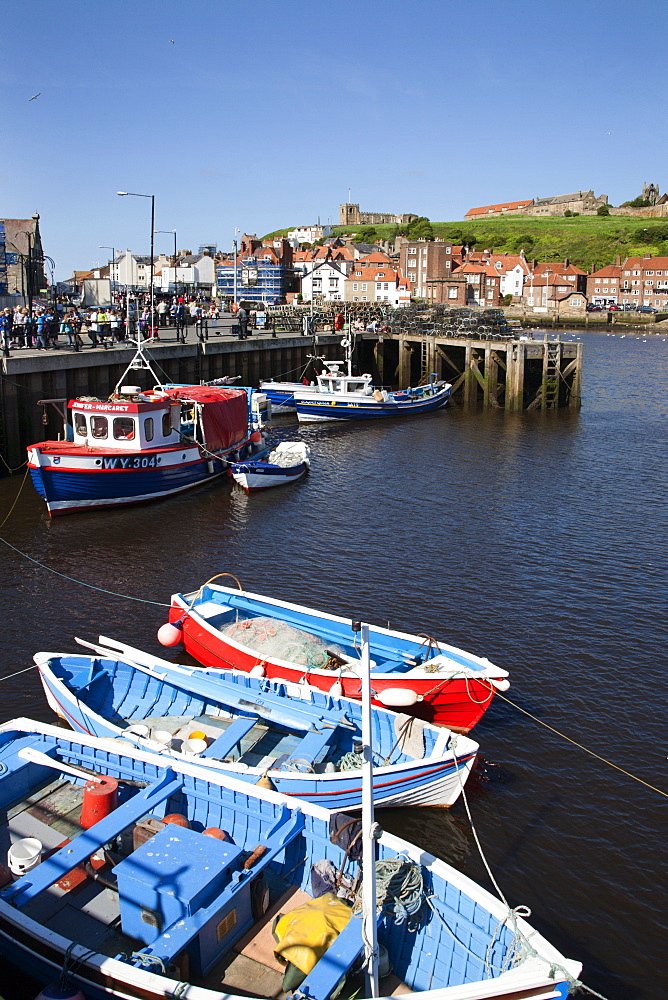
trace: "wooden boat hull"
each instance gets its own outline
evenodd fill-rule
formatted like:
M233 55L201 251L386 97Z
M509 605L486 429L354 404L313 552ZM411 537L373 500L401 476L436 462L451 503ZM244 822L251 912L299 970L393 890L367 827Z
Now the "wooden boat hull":
M70 981L91 1000L107 1000L111 996L136 1000L162 1000L183 994L191 1000L218 1000L277 995L282 975L259 957L246 958L243 934L269 933L273 915L286 897L283 886L308 895L313 860L326 858L337 870L345 853L332 836L333 813L207 771L196 765L164 760L156 755L25 720L15 720L0 727L0 805L4 813L0 833L4 849L18 836L39 834L48 853L36 867L0 889L0 953L43 983L58 980L64 965ZM389 995L397 984L421 1000L499 1000L519 997L543 1000L564 997L580 969L499 900L448 865L399 838L382 832L376 846L380 862L407 862L421 877L423 888L415 901L421 918L406 926L390 912L378 916L379 939L391 956L394 974L381 983L381 995ZM61 771L60 763L118 779L125 789L122 803L83 832L69 820L69 840L63 841L52 811L40 802L80 801L87 774L73 779ZM191 828L163 827L163 836L137 846L132 836L115 863L116 891L91 879L77 866L138 822L145 809L158 819L176 810L186 816ZM354 915L334 945L338 958L332 970L325 956L308 975L303 990L315 1000L326 1000L362 948L361 923ZM186 845L214 856L225 856L238 866L252 853L255 863L238 872L198 866ZM264 877L268 874L269 909L250 906L252 883ZM178 880L166 895L159 896L164 860L172 857ZM211 827L226 828L232 840L212 842L200 832ZM23 753L44 753L49 764L28 763ZM173 908L187 905L191 911L179 919ZM204 899L199 886L208 881L212 888ZM182 958L188 952L189 972Z
M336 682L341 683L345 698L361 699L361 682L357 673L313 668L263 654L245 645L241 631L234 637L227 635L203 614L211 597L222 602L220 612L243 606L249 614L265 614L291 623L305 631L326 636L327 640L348 647L352 640L349 620L285 602L215 586L204 588L202 597L191 606L195 595L173 595L169 621L182 623L184 645L188 653L205 666L241 669L248 671L261 669L268 678L305 683L328 692ZM378 658L374 652L374 644L396 652L394 667L390 663L382 670L372 670L372 688L375 694L374 704L395 708L460 733L468 733L482 717L498 688L505 689L507 672L480 658L440 643L448 662L436 670L438 660L424 668L406 669L402 654L409 655L425 645L422 638L391 630L371 627L372 659Z
M202 718L209 718L212 741L220 732L215 725L222 715L236 717L223 692L233 683L236 695L248 703L264 701L271 716L273 700L267 699L266 683L244 674L226 672L224 676L193 668L183 672L161 660L155 661L155 673L140 672L122 660L39 652L35 657L48 703L54 712L77 731L101 738L123 739L155 749L156 743L129 735L127 726L152 719L152 730L165 730L167 714L161 706L170 705L170 714L184 720L178 727L183 730L202 729ZM421 758L377 766L374 771L374 800L377 807L426 806L450 806L457 800L475 762L478 745L465 736L452 740L440 730L422 735L429 741L429 751ZM278 769L266 757L263 764L254 766L206 756L198 758L200 763L252 784L265 776L279 793L294 795L333 810L361 808L362 768L317 773L312 761L295 765L305 773ZM317 727L321 708L328 718L348 717L360 736L361 717L358 703L342 699L291 697L284 685L275 685L275 696L284 704L283 717L289 721L293 701L295 717L305 704ZM394 713L376 708L373 721L374 729L373 745L377 763L386 758L400 758ZM289 755L298 762L305 751L304 734L297 731L296 742ZM173 748L163 751L165 755L188 760L182 751ZM122 705L126 717L119 716L118 704ZM352 736L342 751L353 744Z

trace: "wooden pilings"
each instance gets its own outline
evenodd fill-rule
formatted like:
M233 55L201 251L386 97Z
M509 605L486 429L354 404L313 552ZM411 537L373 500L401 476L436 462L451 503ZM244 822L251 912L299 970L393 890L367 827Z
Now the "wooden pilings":
M542 340L522 339L477 340L473 338L442 338L435 334L421 335L399 333L386 335L374 345L374 357L377 372L389 371L390 344L399 354L394 376L400 388L416 384L433 372L453 385L452 399L466 407L481 406L518 411L529 409L551 409L580 406L582 367L582 344L552 339L545 335Z

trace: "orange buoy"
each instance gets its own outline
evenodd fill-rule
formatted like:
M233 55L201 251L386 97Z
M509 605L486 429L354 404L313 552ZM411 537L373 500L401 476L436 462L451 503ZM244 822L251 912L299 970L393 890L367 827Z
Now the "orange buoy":
M203 835L208 836L221 841L230 841L231 839L230 835L226 831L219 828L211 827L203 830Z
M164 817L163 822L166 824L171 824L185 828L190 828L190 824L185 815L173 813L175 814L170 814Z
M88 829L108 815L116 808L117 802L118 782L115 778L103 775L97 780L87 782L84 787L84 791L80 824L83 829Z

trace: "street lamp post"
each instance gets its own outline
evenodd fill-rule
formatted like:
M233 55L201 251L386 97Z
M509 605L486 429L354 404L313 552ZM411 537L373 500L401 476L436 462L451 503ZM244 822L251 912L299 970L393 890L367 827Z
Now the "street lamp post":
M118 196L133 196L147 198L151 198L151 228L150 251L150 321L152 325L154 321L154 235L155 213L155 195L129 192L125 191L117 191Z
M237 234L241 231L239 228L235 228L235 237L233 242L234 250L234 274L233 278L234 282L233 291L234 305L237 305L237 261L238 251Z

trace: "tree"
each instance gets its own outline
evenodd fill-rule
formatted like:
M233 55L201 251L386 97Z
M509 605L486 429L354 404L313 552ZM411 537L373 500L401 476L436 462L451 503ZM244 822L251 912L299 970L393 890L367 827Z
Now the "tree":
M375 228L371 226L367 226L360 229L355 236L355 243L362 243L373 244L377 237L377 232Z
M631 201L627 201L622 203L622 207L641 208L650 207L651 203L650 201L641 197L637 197L637 198Z
M610 216L610 207L606 204L601 204L597 209L597 216Z
M430 241L434 239L434 235L430 220L426 217L418 217L409 224L407 228L407 235L410 240L426 239Z

